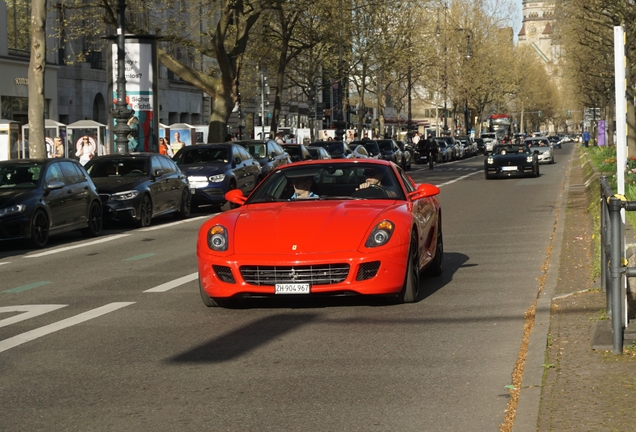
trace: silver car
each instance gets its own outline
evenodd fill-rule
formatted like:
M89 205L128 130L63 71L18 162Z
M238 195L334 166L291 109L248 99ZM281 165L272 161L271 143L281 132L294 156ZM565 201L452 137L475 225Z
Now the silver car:
M547 137L529 137L524 140L524 144L529 147L532 152L533 153L537 152L539 163L545 163L554 164L555 162L553 146L550 142Z

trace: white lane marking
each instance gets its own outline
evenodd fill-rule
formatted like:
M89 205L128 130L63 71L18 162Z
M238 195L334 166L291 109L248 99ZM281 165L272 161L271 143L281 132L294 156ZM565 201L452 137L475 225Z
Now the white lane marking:
M142 231L143 232L156 230L171 227L177 225L194 221L205 218L209 218L213 216L214 215L203 215L205 216L201 216L187 219L170 223L155 226L146 228L138 229L138 231Z
M198 272L193 273L174 280L144 291L145 293L152 292L165 292L169 290L189 282L198 279Z
M0 262L0 265L3 265L10 264L10 262Z
M22 312L24 313L0 320L0 327L6 326L50 312L68 306L66 305L19 305L13 306L0 307L0 313Z
M75 325L98 317L135 303L136 302L115 302L80 314L24 333L18 335L7 339L0 342L0 352L2 352L38 338Z
M88 242L71 246L64 247L30 255L25 256L22 258L35 258L58 253L63 252L74 249L90 246L114 240L128 236L132 234L119 234L115 235L98 239L93 241Z
M476 171L463 176L459 177L455 179L439 185L436 186L439 187L440 187L451 184L464 179L471 176L476 174L482 172L481 169L480 171Z

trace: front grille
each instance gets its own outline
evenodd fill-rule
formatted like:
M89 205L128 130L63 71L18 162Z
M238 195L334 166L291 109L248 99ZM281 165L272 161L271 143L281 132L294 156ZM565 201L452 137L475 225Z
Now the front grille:
M99 194L100 199L102 203L105 203L109 201L110 199L110 194Z
M357 272L356 281L361 281L369 279L375 277L380 267L380 261L376 261L372 262L366 263L361 264Z
M235 279L233 275L230 267L217 265L212 265L213 269L217 276L222 282L234 284L236 283Z
M240 266L241 275L247 284L272 286L278 283L308 283L311 285L325 285L341 283L346 279L350 268L349 264L332 264L328 265L300 266Z

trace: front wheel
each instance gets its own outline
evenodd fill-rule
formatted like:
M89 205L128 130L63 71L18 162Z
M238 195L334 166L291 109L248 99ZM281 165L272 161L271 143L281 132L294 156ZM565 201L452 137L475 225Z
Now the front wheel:
M49 236L49 219L46 213L42 210L37 210L33 217L31 224L31 236L30 241L32 246L36 248L42 248L47 244Z
M233 299L217 298L213 298L208 295L203 288L199 277L199 283L200 293L203 304L207 307L230 307L235 304Z
M412 233L408 256L408 262L403 290L400 295L401 302L406 303L413 303L418 299L420 279L419 260L419 251L415 232Z
M146 227L151 224L152 214L152 201L148 195L144 195L140 208L140 213L139 211L140 217L138 223L138 227Z
M92 202L89 209L88 218L88 226L81 231L84 236L89 237L95 237L99 235L102 229L103 221L102 209L100 205L96 202Z
M443 260L444 252L443 239L442 224L441 215L438 215L437 235L436 240L435 255L432 261L426 271L427 274L431 276L438 276L442 274L443 268Z
M191 213L192 204L191 203L191 195L189 190L187 187L183 190L180 204L179 209L175 214L175 218L180 219L185 219L189 217Z

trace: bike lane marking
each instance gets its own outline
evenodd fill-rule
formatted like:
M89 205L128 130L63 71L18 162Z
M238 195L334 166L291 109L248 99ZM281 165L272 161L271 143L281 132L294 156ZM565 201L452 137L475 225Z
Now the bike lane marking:
M140 255L139 255L123 259L122 261L126 262L127 261L135 261L151 257L157 255L156 253L148 253Z
M127 306L134 304L136 302L115 302L103 306L51 324L26 332L4 340L0 341L0 352L6 351L17 346L58 331L84 322L101 316Z
M168 282L144 291L142 291L146 293L157 292L165 292L169 290L177 287L184 284L197 279L198 277L198 272L193 273L174 280Z
M17 287L12 288L8 290L2 291L2 293L15 293L24 291L42 286L47 285L52 283L49 281L39 281L41 282L37 282Z
M0 320L0 327L6 326L50 312L68 306L68 305L51 305L24 305L0 307L0 313L22 312L21 314Z

